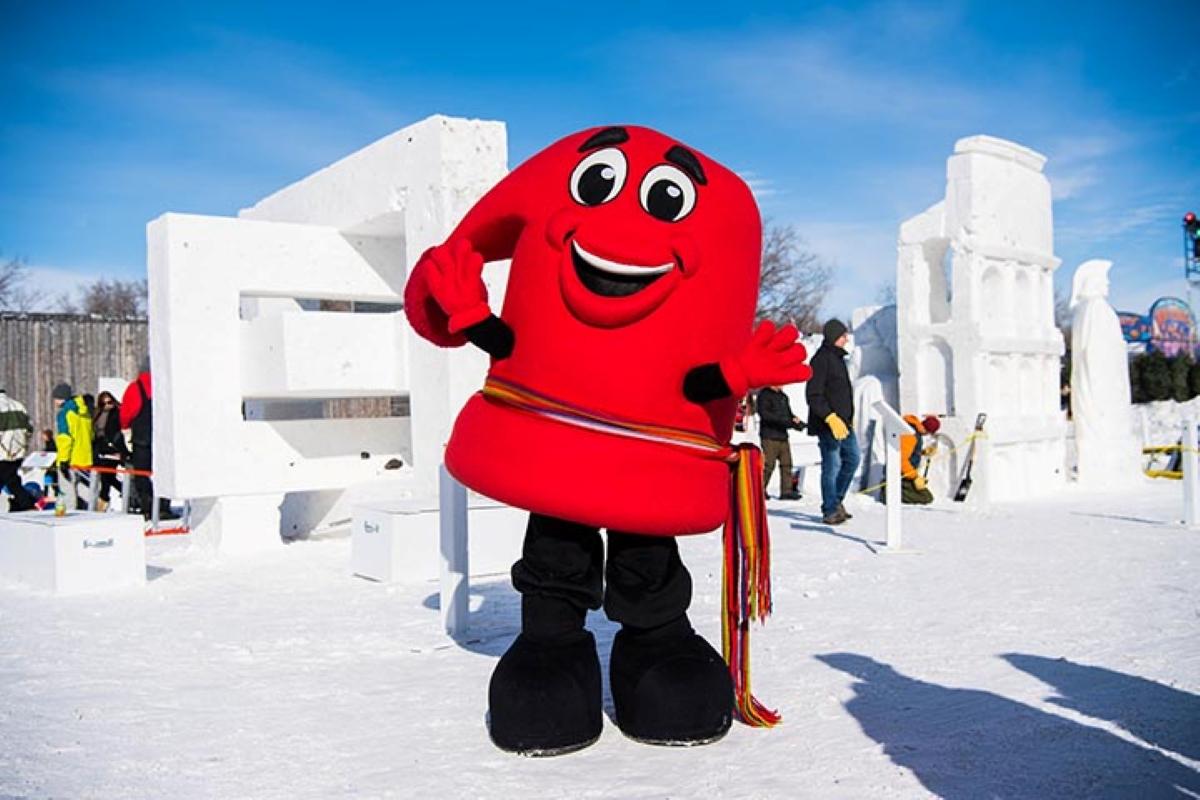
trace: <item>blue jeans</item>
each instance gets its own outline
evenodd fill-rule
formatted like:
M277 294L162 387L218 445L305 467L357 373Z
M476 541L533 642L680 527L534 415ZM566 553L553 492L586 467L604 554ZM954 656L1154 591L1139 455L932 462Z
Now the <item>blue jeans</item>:
M856 437L852 430L845 439L839 441L828 431L819 431L817 435L822 459L821 470L821 487L822 501L821 510L824 517L833 513L842 502L853 479L860 461L860 450Z

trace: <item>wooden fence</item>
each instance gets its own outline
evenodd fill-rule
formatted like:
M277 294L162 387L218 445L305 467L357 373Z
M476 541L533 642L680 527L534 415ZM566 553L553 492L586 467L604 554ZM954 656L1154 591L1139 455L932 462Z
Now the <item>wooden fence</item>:
M98 379L117 377L132 382L148 349L148 322L143 318L105 318L87 315L0 312L0 386L13 398L25 404L37 431L54 428L54 413L50 394L58 382L68 382L77 394L98 394ZM327 418L403 416L409 414L407 398L384 398L325 400L320 415ZM42 440L35 436L35 447Z
M87 393L96 394L100 377L119 377L129 381L136 377L139 365L148 351L148 324L145 319L101 317L82 315L0 312L0 385L10 396L26 405L36 430L54 428L54 415L51 397L52 388L59 382L68 382L77 394ZM35 436L35 447L41 439Z

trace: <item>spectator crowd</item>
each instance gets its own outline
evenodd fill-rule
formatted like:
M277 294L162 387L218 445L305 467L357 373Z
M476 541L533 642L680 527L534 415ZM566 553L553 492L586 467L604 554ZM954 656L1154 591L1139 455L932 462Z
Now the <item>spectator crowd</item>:
M0 387L0 490L8 495L8 512L19 512L50 507L81 510L92 507L101 512L109 509L115 494L121 496L125 512L142 514L147 521L153 516L155 500L152 479L152 384L148 361L144 361L137 377L127 386L120 401L109 391L101 391L98 396L78 392L66 381L53 387L54 429L42 429L38 450L54 455L45 459L43 482L22 481L21 469L33 448L33 427L26 406ZM158 499L159 519L175 519L167 498ZM126 475L132 476L132 482L121 479Z

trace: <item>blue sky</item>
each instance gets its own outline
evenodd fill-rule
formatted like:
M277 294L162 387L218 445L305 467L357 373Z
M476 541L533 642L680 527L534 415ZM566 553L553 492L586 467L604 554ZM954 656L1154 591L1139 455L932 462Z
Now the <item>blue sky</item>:
M768 218L795 225L814 250L834 264L837 283L826 310L838 314L871 301L894 276L896 226L942 197L945 160L958 137L982 133L1013 139L1046 154L1055 196L1056 252L1063 260L1059 284L1087 257L1114 259L1112 300L1118 307L1144 311L1155 296L1183 293L1180 217L1188 208L1200 212L1200 8L1193 2L710 3L638 4L403 3L28 3L0 0L0 253L25 259L48 292L96 277L144 275L144 224L166 210L225 215L398 128L434 113L505 120L513 165L564 133L595 124L625 122L657 126L747 175Z

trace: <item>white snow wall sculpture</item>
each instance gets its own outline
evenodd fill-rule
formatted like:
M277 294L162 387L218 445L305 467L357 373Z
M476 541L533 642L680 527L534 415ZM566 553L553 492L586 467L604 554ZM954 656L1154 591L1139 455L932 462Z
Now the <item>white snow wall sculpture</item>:
M439 349L410 333L402 312L352 313L312 310L317 300L383 303L399 309L407 271L425 249L443 240L460 218L506 171L506 135L503 123L433 116L396 132L263 199L234 218L167 214L150 223L147 231L155 447L153 470L161 495L193 499L193 533L227 551L277 546L281 530L296 536L348 515L346 488L380 484L388 497L436 497L438 469L456 410L482 382L488 359L474 348ZM327 420L311 413L314 400L369 397L407 397L410 416ZM505 268L490 265L485 277L496 308L502 300ZM384 469L391 459L401 459L402 469Z
M898 338L901 412L944 415L943 432L956 442L963 442L979 412L987 412L986 440L980 443L972 499L985 502L1049 494L1064 485L1065 417L1060 408L1059 380L1064 341L1054 322L1052 277L1061 260L1054 256L1050 184L1042 172L1046 157L1018 144L984 135L960 139L948 161L945 199L900 225L897 276Z

